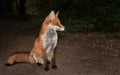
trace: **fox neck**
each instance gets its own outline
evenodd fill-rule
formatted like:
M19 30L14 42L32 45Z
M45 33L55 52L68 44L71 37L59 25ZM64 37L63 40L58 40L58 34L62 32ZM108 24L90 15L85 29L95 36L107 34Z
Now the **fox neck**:
M56 35L57 37L57 33L56 30L52 29L51 26L52 25L49 25L46 30L45 34L43 34L47 36L45 37L51 38L51 39L55 37Z
M46 35L50 38L51 38L55 35L57 35L57 31L55 29L52 24L46 25L48 24L43 24L43 25L40 32L39 37L43 36L41 35Z
M44 34L41 34L41 38L43 42L43 47L46 51L47 52L51 51L50 50L55 48L57 44L58 36L56 30L55 31L54 27L51 27L54 25L50 24L48 25L43 27L41 30L44 30L44 32L42 31L40 32ZM44 27L45 27L45 28L44 29Z

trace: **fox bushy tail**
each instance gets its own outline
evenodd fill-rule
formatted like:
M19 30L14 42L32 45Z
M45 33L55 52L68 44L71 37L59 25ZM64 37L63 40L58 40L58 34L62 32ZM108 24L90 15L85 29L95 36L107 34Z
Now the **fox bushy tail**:
M27 53L21 53L19 54L14 54L8 57L6 61L6 64L4 65L8 66L12 65L16 63L29 63L33 64L33 61L29 55L31 54Z

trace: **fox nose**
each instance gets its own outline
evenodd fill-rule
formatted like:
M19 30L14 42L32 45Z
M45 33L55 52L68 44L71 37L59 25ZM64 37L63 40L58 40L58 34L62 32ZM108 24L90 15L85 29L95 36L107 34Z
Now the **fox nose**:
M63 25L60 30L63 31L65 31L65 27Z

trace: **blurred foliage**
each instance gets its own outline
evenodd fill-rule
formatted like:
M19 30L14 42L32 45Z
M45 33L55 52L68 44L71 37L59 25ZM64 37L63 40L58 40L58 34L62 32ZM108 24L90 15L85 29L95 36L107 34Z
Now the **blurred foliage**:
M70 18L77 20L75 19L81 19L87 23L85 24L92 24L93 26L93 30L109 32L113 32L118 31L120 30L120 3L119 5L120 1L118 0L75 0L77 1L73 1L70 7L69 7L67 12L70 11L69 15L75 15ZM78 23L80 27L81 26L83 25ZM90 27L92 30L91 26ZM87 30L86 27L85 29Z
M34 15L34 17L32 16L29 23L29 27L28 25L27 28L35 28L40 27L44 18L52 9L56 11L60 10L59 18L60 16L61 21L66 27L66 32L64 33L74 33L90 31L111 32L109 33L119 32L120 30L120 0L27 0L26 5L26 13L30 15ZM12 13L16 12L14 11L13 10L13 6L15 10L15 6L13 5L15 1L10 0L1 0L0 4L0 8L2 11L1 13L0 11L0 15L6 15ZM32 26L33 25L35 26Z
M109 32L111 33L120 31L120 0L48 0L50 1L46 0L42 1L43 0L36 0L37 5L39 12L38 10L40 16L45 17L50 11L50 10L54 9L56 11L60 10L60 14L59 16L62 22L66 27L66 33L75 33L89 31L94 31ZM39 17L38 19L40 19Z

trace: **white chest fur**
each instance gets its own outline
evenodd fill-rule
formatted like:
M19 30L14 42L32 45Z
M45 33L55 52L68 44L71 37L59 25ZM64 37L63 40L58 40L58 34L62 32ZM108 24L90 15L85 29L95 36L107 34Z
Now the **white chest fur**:
M46 51L47 52L51 51L50 50L55 48L57 44L58 36L56 30L55 30L52 28L50 27L52 26L48 26L47 30L43 36L42 37L43 42L43 46Z

